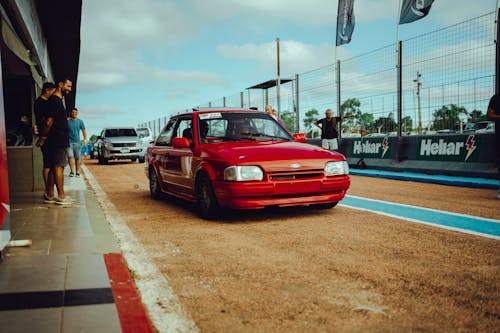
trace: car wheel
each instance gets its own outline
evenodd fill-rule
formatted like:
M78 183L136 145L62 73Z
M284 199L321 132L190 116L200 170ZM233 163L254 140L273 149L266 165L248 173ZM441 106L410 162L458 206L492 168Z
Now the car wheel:
M338 203L339 202L332 202L330 203L326 203L313 205L314 208L321 209L330 209L335 207Z
M160 199L163 197L163 193L160 186L158 177L156 173L153 169L154 168L150 168L149 171L149 180L150 194L153 199Z
M199 216L205 219L211 219L215 218L218 208L217 200L214 193L210 180L205 176L201 176L196 183L196 206L197 212Z
M144 163L145 162L145 158L143 157L144 158L139 158L137 159L138 163Z

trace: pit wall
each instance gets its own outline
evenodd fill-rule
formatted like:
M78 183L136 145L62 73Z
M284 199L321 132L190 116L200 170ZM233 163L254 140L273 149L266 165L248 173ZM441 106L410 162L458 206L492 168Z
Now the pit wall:
M385 170L418 172L422 173L451 175L455 176L489 178L494 179L498 177L495 158L495 147L494 134L490 133L474 134L464 134L408 136L397 137L393 136L342 138L339 144L339 152L343 154L351 167L362 167ZM321 146L321 139L308 139L306 142Z

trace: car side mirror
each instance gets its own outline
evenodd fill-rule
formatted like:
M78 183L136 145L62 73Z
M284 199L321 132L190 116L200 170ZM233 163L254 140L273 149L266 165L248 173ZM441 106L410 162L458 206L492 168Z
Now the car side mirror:
M188 138L182 137L176 137L173 139L173 143L172 143L174 148L190 148L191 144L190 140Z
M297 134L293 134L294 141L297 142L304 143L306 142L306 138L304 133L295 133Z

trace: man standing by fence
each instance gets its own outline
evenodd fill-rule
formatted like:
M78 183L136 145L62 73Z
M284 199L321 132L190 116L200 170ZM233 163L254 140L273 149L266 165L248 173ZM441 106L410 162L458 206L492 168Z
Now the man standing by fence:
M337 126L342 120L346 118L350 118L354 117L353 115L341 116L333 117L333 113L331 109L327 109L325 113L326 117L314 122L314 125L321 129L322 147L326 149L333 150L338 150L338 131Z

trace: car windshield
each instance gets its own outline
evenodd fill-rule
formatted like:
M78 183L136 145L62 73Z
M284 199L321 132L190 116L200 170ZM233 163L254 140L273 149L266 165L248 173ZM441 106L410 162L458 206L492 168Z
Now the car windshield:
M139 128L136 130L138 135L141 137L148 137L150 135L149 130L148 128Z
M105 134L106 137L113 137L132 136L137 136L137 131L136 133L135 129L129 128L131 129L123 128L118 128L116 129L106 129Z
M201 114L197 117L199 122L198 131L199 138L201 143L208 143L228 141L246 141L250 140L254 141L273 140L293 140L289 133L284 129L271 117L263 112L218 112Z

